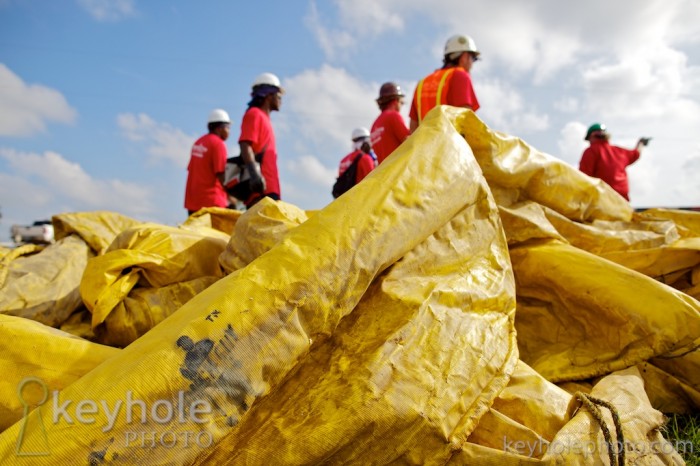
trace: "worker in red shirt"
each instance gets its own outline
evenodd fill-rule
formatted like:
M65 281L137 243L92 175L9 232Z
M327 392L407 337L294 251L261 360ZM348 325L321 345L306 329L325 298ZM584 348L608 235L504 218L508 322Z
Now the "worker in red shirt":
M585 140L589 141L590 145L584 152L580 161L579 170L588 175L603 180L622 196L629 201L629 185L626 167L637 161L641 154L642 148L648 144L650 138L639 138L635 149L631 150L609 144L610 136L605 125L600 123L594 123L588 128Z
M376 101L381 111L379 117L375 120L371 129L371 145L376 154L378 163L380 163L394 151L409 135L409 131L403 118L399 112L404 101L405 96L399 86L392 82L386 82L380 87L379 96Z
M280 110L282 97L284 91L277 76L271 73L261 73L253 82L251 95L252 99L248 104L248 108L243 117L241 125L241 133L239 138L240 154L246 169L250 175L250 187L252 192L248 199L241 199L248 209L264 197L269 197L275 200L281 200L281 193L278 169L275 137L270 117L271 112Z
M437 105L447 105L468 108L474 111L478 110L480 106L473 88L471 78L469 73L473 65L479 58L480 54L473 39L465 35L456 35L449 38L445 45L443 63L443 67L424 78L419 82L414 93L410 113L410 132L414 131L428 112Z
M210 112L208 119L208 133L197 140L192 147L190 161L188 165L188 173L186 185L184 206L187 210L189 215L205 207L227 207L229 203L227 195L223 187L225 169L227 158L227 149L225 143L230 133L230 119L228 113L221 109L215 109Z
M339 166L339 177L358 157L357 172L356 170L355 185L363 179L375 168L375 163L370 153L372 149L370 139L370 133L365 127L355 129L352 133L353 151L342 159Z

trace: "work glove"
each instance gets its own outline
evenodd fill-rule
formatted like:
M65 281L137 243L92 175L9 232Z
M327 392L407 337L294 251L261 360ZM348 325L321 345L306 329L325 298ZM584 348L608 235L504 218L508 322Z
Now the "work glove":
M246 164L246 170L248 170L250 178L250 188L252 192L257 193L263 193L266 187L264 178L261 175L260 171L259 164L252 162Z

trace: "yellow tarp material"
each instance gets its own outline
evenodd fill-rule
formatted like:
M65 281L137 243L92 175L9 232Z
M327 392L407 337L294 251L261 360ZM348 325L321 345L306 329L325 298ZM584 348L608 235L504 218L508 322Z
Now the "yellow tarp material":
M601 375L632 366L656 356L678 356L700 346L700 305L696 300L655 280L569 245L553 241L548 243L511 248L510 255L516 279L517 293L517 312L516 323L521 358L550 381L578 380Z
M80 284L80 291L83 301L92 314L92 325L100 342L125 346L176 310L183 304L223 275L217 259L226 247L229 236L217 230L203 227L192 227L180 228L144 223L120 233L103 255L93 258L88 262ZM128 302L124 302L137 285L152 290L136 294Z
M55 390L60 390L74 382L99 364L119 353L118 349L100 345L81 339L61 331L24 318L0 315L0 367L3 375L0 379L0 431L21 420L27 410L34 408L40 400L36 395L46 389L50 398ZM2 464L12 464L12 459L5 459ZM34 382L26 378L36 378L41 382ZM20 390L25 379L26 390Z
M199 210L188 217L182 226L208 227L218 230L228 235L232 235L235 225L243 212L237 210L218 207L208 207Z
M553 440L556 435L569 419L567 411L572 396L546 380L523 362L519 361L507 387L499 394L491 408L479 421L478 425L460 451L454 454L448 464L519 464L518 461L528 461L542 456L546 450L546 445ZM519 452L516 448L517 442L527 443L533 447ZM545 449L534 448L542 444ZM464 458L471 458L464 463Z
M467 281L464 266L470 258L446 258L445 283L436 275L426 280L419 271L432 265L413 260L414 287L401 286L393 294L409 288L412 292L401 300L423 310L426 318L445 322L445 334L437 333L442 340L431 342L419 321L414 327L432 353L433 363L448 368L452 361L473 361L474 366L450 367L454 375L440 381L443 372L434 368L431 377L414 393L393 385L392 362L384 362L385 368L371 388L396 406L412 412L421 405L401 405L420 393L431 393L430 386L438 382L449 389L451 403L437 396L422 410L427 417L420 427L434 438L427 447L435 447L438 438L442 453L452 443L456 449L477 421L469 415L484 412L507 382L517 356L512 325L512 294L489 297L486 284L508 282L509 270L493 258L506 258L505 240L498 227L498 213L468 147L441 112L435 112L394 156L348 193L291 231L279 244L244 268L214 283L151 331L60 393L60 400L103 399L111 405L130 396L149 404L170 401L217 401L205 423L158 422L150 416L137 430L204 433L213 443L209 448L133 448L125 434L135 429L122 415L116 418L107 435L100 427L109 425L105 413L97 412L94 425L75 424L66 430L64 421L47 425L47 435L55 446L49 458L33 458L34 462L50 464L93 458L139 464L149 461L187 463L214 450L260 399L281 384L310 353L311 349L335 335L342 318L350 314L377 276L444 226L454 239L433 239L441 256L457 255L478 238L478 231L448 223L476 203L474 218L489 217L481 222L490 234L477 243L488 245L479 268L484 271ZM12 458L20 427L16 424L0 437L0 461ZM395 451L394 456L421 457L421 438L406 439L411 441ZM27 422L51 417L51 407L44 405L32 412ZM23 438L22 447L30 449L38 446L29 431ZM473 308L469 301L476 298L494 307ZM451 345L450 341L470 340L469 350ZM401 419L388 413L382 421L391 424ZM402 339L394 341L396 357L400 357ZM392 315L392 307L372 311ZM442 327L433 323L430 330L440 332ZM468 322L483 323L469 329ZM323 423L313 422L309 432ZM408 381L420 375L407 373ZM343 391L341 400L353 396Z
M204 276L194 279L159 287L135 287L112 309L104 322L93 329L95 341L106 345L125 347L147 332L170 315L195 296L217 281L221 277L215 276Z
M686 229L677 225L671 220L659 217L636 217L631 222L598 220L587 223L575 222L548 208L530 201L511 204L508 208L501 206L501 216L510 246L533 240L550 238L568 242L572 245L644 274L669 285L697 299L700 295L700 237L689 237L683 233ZM685 219L693 217L689 214Z
M230 433L194 464L317 464L321 463L386 464L394 461L412 464L444 464L467 437L506 382L518 359L512 322L514 287L506 246L495 206L475 173L473 187L463 192L468 207L400 260L369 288L351 314L342 320L331 337L315 345L285 381L253 407Z
M581 388L613 403L623 418L626 439L636 448L627 458L671 463L678 455L649 452L655 446L668 447L658 431L662 415L651 408L636 368L606 375L617 369L650 364L656 369L649 386L662 385L653 398L658 404L683 391L685 406L697 402L698 303L685 294L573 245L595 248L596 253L662 248L692 238L692 220L634 216L628 203L606 185L511 136L489 130L471 111L441 106L431 111L419 129L393 155L347 194L308 218L281 202L270 215L267 202L239 217L223 238L239 262L217 256L232 272L196 295L172 315L110 359L62 390L54 404L44 404L0 435L0 463L29 464L91 463L154 464L284 463L525 464L583 464L608 462L604 447L588 453L577 446L601 442L601 429L573 397L551 382L568 378L567 389ZM109 265L99 274L87 293L105 290L107 310L131 301L140 289L163 290L191 279L181 275L158 281L131 272L141 265ZM181 229L215 229L210 213L190 218ZM113 252L130 249L129 239L113 243ZM17 452L43 452L49 446L48 456L17 456ZM537 454L526 453L518 443L542 448ZM673 271L695 281L700 271ZM508 243L518 285L514 290ZM590 377L606 376L589 389ZM519 363L515 327L523 361Z
M96 337L91 325L91 320L92 314L83 306L82 306L72 314L59 328L61 330L84 339L91 341L96 341Z
M674 378L682 392L681 397L687 400L689 405L691 402L697 412L700 406L700 349L696 349L688 353L676 356L663 355L649 361L670 376ZM676 388L675 384L668 387ZM675 390L676 394L680 390Z
M511 190L517 194L517 200L531 200L550 208L571 219L580 221L605 220L631 220L633 210L627 201L606 184L600 180L589 177L562 161L550 155L536 150L521 139L490 129L472 112L468 112L452 107L445 107L444 111L450 115L459 132L465 137L489 184L492 189Z
M54 238L58 240L72 234L76 234L84 240L97 255L102 254L111 243L116 236L125 229L133 227L141 223L134 219L114 212L104 211L95 211L91 212L86 212L66 213L52 216L52 223L54 227Z
M603 416L603 420L610 430L616 451L622 446L625 450L626 464L683 464L683 460L673 447L662 435L661 429L665 422L663 414L652 408L644 390L644 385L637 369L633 367L615 372L605 377L592 388L591 396L608 402L615 408L620 417L624 438L619 445L611 412L605 408L600 409ZM577 402L572 404L572 408L578 408L573 417L562 429L553 440L544 458L551 463L573 465L609 464L608 451L602 429L590 411Z
M10 271L10 264L17 258L30 255L35 254L43 250L47 246L41 245L29 244L25 244L12 249L6 248L0 248L0 267L0 289L4 287Z
M589 409L573 397L566 415L567 421L552 439L538 435L539 430L513 424L513 420L493 410L490 416L485 416L476 431L487 430L481 437L488 445L468 443L451 458L450 465L510 466L523 465L610 465L608 447L601 426ZM645 394L643 382L636 368L630 368L604 377L593 388L590 395L594 398L609 402L620 417L623 437L618 438L611 412L605 408L600 408L601 419L611 433L614 451L619 451L618 444L625 449L625 464L666 464L683 464L683 460L675 450L673 445L663 438L661 431L664 421L662 413L652 408ZM560 407L563 397L550 390L539 394L554 395ZM532 384L528 384L527 398L535 392ZM545 401L538 409L550 404Z
M308 219L304 211L293 205L280 201L274 201L269 198L264 198L250 209L245 212L236 224L232 235L224 251L219 258L220 263L224 270L229 273L244 267L249 263L281 241L288 232Z
M29 245L22 246L5 255L0 263L0 313L26 317L54 327L59 326L82 304L78 288L87 260L95 254L99 254L124 227L133 225L139 222L121 215L109 212L85 212L56 215L52 217L56 242L46 248Z
M697 382L690 384L684 382L680 376L669 373L658 367L650 362L646 362L637 366L644 381L645 386L645 390L653 407L664 413L677 413L681 414L697 412L700 405L700 393L695 387L699 386ZM686 362L682 369L693 366ZM700 371L696 364L692 370Z
M603 257L668 284L696 298L700 297L700 277L698 273L700 269L700 237L695 238L683 238L666 246L650 249L630 251L611 252L603 254Z
M667 219L672 221L682 230L681 233L683 237L700 237L700 212L696 211L669 209L656 209L649 209L636 214L639 218L663 219Z
M76 236L68 236L42 249L29 245L20 247L3 258L0 267L0 278L4 278L0 284L0 314L14 315L32 319L53 327L58 327L80 306L81 300L78 290L81 277L89 258L92 254L86 243ZM22 255L28 251L39 252L31 255Z

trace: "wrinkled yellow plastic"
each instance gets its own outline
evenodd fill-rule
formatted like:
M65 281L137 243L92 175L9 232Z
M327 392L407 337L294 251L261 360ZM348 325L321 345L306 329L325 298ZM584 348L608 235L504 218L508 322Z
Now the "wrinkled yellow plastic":
M105 253L88 261L80 285L80 291L84 304L93 313L92 324L93 328L105 323L106 328L101 330L102 341L114 344L126 345L149 329L148 325L157 323L176 310L194 295L206 287L202 281L187 286L183 283L204 277L220 278L223 274L218 262L218 257L224 249L229 238L227 234L214 229L202 227L180 228L144 223L123 231L114 240ZM129 303L130 311L123 308L110 318L112 312L139 283L144 287L156 288L171 287L161 292L150 293L150 298L141 300L147 306L138 306L138 298ZM123 332L109 335L110 329L115 332ZM209 279L205 285L212 284Z
M425 407L427 419L419 427L433 436L430 445L439 445L443 455L450 440L458 445L476 422L468 413L485 409L507 382L518 355L512 330L513 294L499 294L497 286L491 299L483 286L509 282L507 264L494 262L493 257L508 258L496 208L467 144L441 112L436 112L393 157L352 190L294 229L276 246L244 268L216 282L122 352L61 392L61 400L93 399L124 400L128 390L147 401L176 400L179 390L205 400L216 400L219 409L206 425L150 422L137 428L181 431L196 429L208 431L217 445L246 415L253 405L281 383L313 348L334 335L343 318L350 315L376 277L445 226L451 232L450 220L476 203L487 232L478 271L469 281L450 261L466 264L470 259L457 256L478 238L479 231L460 226L466 237L435 241L440 255L447 255L447 283L438 274L425 281L420 268L437 266L415 261L401 289L405 303L422 309L434 324L424 329L417 321L416 331L427 332L425 343L435 348L433 365L468 360L476 364L466 369L470 379L458 374L465 368L453 367L457 390L451 389L451 377L441 383L452 393L448 400L435 399ZM107 419L100 413L96 425L47 425L47 434L57 446L49 458L34 458L37 463L54 464L92 456L128 462L169 461L186 463L212 450L155 448L151 450L126 447L124 434L130 427L123 418L117 420L108 436L99 428ZM11 458L20 426L15 425L0 436L0 461ZM401 407L411 395L389 385L386 402ZM444 339L472 340L471 350L452 348ZM35 423L40 412L50 418L50 407L41 406L27 418ZM494 307L470 308L469 301L478 297ZM407 444L394 455L422 455ZM213 344L206 360L197 357L197 348L208 347ZM469 321L489 323L471 328L463 326ZM413 383L423 393L432 393L428 387ZM390 372L376 381L391 382ZM387 307L373 312L391 314ZM423 439L406 437L416 445ZM388 415L387 423L401 419ZM451 440L452 430L462 433ZM444 372L435 368L433 378ZM461 284L455 293L451 283ZM428 420L442 418L437 425Z
M239 210L217 207L206 207L194 213L185 220L181 226L186 227L190 226L199 227L207 227L215 229L227 234L231 236L236 223L242 214Z
M628 203L606 185L511 136L488 129L470 110L437 106L397 152L348 193L320 211L304 212L289 204L264 200L246 213L206 208L186 220L180 230L219 239L200 249L194 262L165 263L153 256L193 257L189 241L159 237L160 227L147 226L119 236L104 257L90 260L103 268L86 270L86 292L100 298L97 332L111 329L129 341L147 331L119 354L61 391L58 403L86 400L103 401L112 407L133 397L147 404L202 401L213 407L203 423L154 420L127 422L123 413L108 429L105 412L93 413L94 424L56 422L52 406L44 405L0 435L0 463L53 464L81 462L136 464L607 464L607 450L581 451L592 441L602 446L601 429L571 395L579 389L613 402L622 417L627 438L641 448L628 458L669 463L679 459L666 448L646 456L637 453L656 446L668 447L657 428L664 422L656 408L697 409L699 388L700 304L689 296L700 279L696 258L695 217L682 212L634 214ZM44 418L51 451L47 457L17 457L17 449L40 452L42 436L36 425ZM210 285L198 283L205 266L220 267L230 274ZM185 433L211 440L211 445L183 444ZM220 240L227 250L211 261ZM546 448L550 442L571 447L562 451ZM638 272L679 287L686 295ZM151 330L156 315L166 319ZM528 453L521 445L541 449Z
M662 219L667 219L673 221L679 228L683 228L685 230L683 236L696 237L700 236L700 212L696 211L653 208L655 209L649 209L637 214L639 218Z
M600 180L589 177L557 158L533 148L521 139L488 128L473 112L451 107L444 107L443 111L448 113L461 134L465 137L490 186L517 191L520 200L531 200L550 208L573 220L590 221L597 219L630 221L633 211L628 202L605 183Z
M120 350L90 342L34 321L18 317L0 315L0 366L4 375L0 378L0 431L21 420L25 414L24 409L33 408L31 394L22 390L22 399L18 394L22 381L29 377L38 378L49 393L63 389L104 361L117 354ZM28 391L42 389L31 381L26 387ZM2 464L13 464L12 455L4 460Z
M316 464L321 463L386 464L397 461L413 464L443 464L466 439L498 393L502 391L518 359L512 317L514 288L506 247L496 209L475 172L470 190L464 192L468 206L394 265L369 288L351 314L343 319L331 337L318 341L285 382L254 406L238 425L209 452L198 459L194 464Z
M109 313L106 319L99 325L93 329L95 341L106 345L125 347L150 330L181 307L193 297L200 293L221 277L215 276L204 276L198 278L159 287L136 287L129 290L128 294L121 299Z
M75 233L84 240L97 255L102 254L111 243L116 236L124 230L142 223L132 218L115 212L103 211L93 211L91 212L79 212L58 214L52 217L52 223L54 227L54 238L58 240Z
M662 413L652 408L644 390L644 384L636 366L608 375L593 387L590 396L607 401L614 406L620 418L623 433L626 464L683 464L683 460L671 443L664 439L661 429L666 421ZM543 459L548 464L584 465L593 464L609 464L608 452L602 429L589 410L583 407L577 402L572 402L571 409L578 408L573 417L557 434ZM605 408L600 408L604 421L611 433L613 442L617 443L616 431L611 412Z
M700 306L697 300L641 274L569 245L551 241L544 243L511 248L510 255L516 279L518 305L516 320L521 358L551 382L577 380L602 375L631 366L660 355L679 355L698 347L700 343Z
M92 253L84 241L73 235L62 239L44 248L31 245L21 246L3 258L0 273L0 314L20 316L54 327L60 326L81 304L78 288L82 274Z
M253 260L269 250L283 239L288 232L308 219L304 211L293 205L282 201L274 201L266 196L244 213L234 227L231 238L226 247L219 257L219 262L224 270L229 273L244 267Z

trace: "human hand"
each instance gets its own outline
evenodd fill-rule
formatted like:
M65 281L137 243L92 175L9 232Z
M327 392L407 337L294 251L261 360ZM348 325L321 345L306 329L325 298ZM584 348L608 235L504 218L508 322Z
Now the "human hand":
M262 177L257 163L252 162L246 164L246 168L250 175L250 188L252 192L259 193L263 193L266 187L264 178Z

